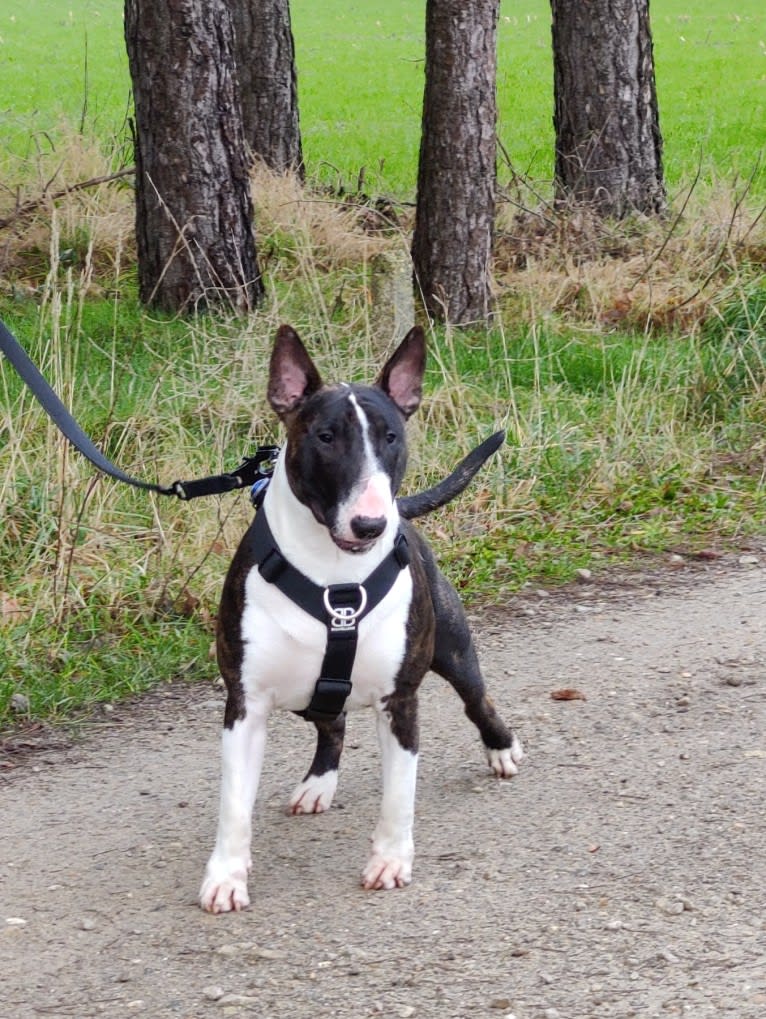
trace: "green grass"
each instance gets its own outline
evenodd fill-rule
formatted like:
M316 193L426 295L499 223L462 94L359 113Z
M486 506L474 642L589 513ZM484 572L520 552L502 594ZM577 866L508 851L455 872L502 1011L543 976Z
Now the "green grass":
M59 721L94 707L144 692L159 683L213 678L215 666L209 655L211 636L198 620L179 617L135 622L122 621L119 625L88 610L72 620L66 630L59 631L53 644L47 644L52 630L40 625L31 629L26 625L0 630L0 658L5 664L0 674L0 729L9 717L8 706L15 692L25 698L26 707L12 715L17 724L36 717ZM37 654L29 654L29 648L40 648Z
M0 113L0 134L16 155L27 157L39 148L46 149L55 139L62 119L77 127L82 124L90 132L108 141L123 129L129 110L129 74L122 29L122 3L114 0L75 0L68 4L55 0L37 0L32 4L19 0L6 0L0 12L0 94L3 98Z
M309 171L325 181L355 189L362 168L367 191L411 196L415 186L422 100L424 3L400 0L387 4L294 0L291 6L296 43L303 138ZM672 189L693 176L700 165L705 178L749 177L763 152L766 117L766 10L760 0L739 0L734 6L724 0L660 0L651 6L667 180ZM0 126L5 143L17 154L53 144L62 118L103 138L125 137L130 85L122 36L122 0L75 0L63 6L55 0L8 0L0 16L0 93L3 97ZM504 0L499 26L499 136L516 172L544 182L552 175L552 67L548 0L531 0L521 5ZM759 194L766 192L766 173L762 166L754 185Z

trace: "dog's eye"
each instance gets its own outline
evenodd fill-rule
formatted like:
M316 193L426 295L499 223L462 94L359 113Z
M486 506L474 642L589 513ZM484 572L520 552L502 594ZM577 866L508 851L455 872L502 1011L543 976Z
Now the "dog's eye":
M396 442L398 437L396 433L392 431L388 431L386 434L386 440L388 444L392 444Z
M332 431L324 430L317 433L317 437L320 442L327 445L331 444L334 440L334 435Z

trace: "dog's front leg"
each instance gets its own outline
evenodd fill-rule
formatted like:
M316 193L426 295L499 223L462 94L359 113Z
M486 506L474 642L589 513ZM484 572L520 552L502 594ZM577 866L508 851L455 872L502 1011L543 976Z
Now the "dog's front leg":
M222 731L222 772L219 822L215 847L208 862L200 893L200 903L203 909L215 913L243 910L249 905L247 878L251 865L251 836L252 814L260 777L265 749L268 709L263 705L248 703L244 716Z
M343 712L335 720L315 722L317 733L317 747L312 763L302 782L295 788L289 802L288 811L293 815L321 813L329 809L337 789L339 763L343 747L346 723L346 716Z
M377 711L377 729L382 759L383 792L380 818L372 837L372 848L369 860L362 873L362 884L365 889L391 889L410 884L414 851L413 831L418 754L417 703L416 695L401 696L395 693L386 699Z

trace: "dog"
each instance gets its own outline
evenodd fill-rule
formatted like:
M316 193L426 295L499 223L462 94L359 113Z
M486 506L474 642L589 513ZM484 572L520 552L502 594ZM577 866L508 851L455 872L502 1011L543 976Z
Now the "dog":
M223 588L217 624L217 655L227 692L222 739L222 777L218 832L199 895L204 910L217 913L247 909L252 816L263 759L268 717L274 708L303 713L316 725L317 741L314 761L288 801L292 815L319 813L330 808L336 788L347 711L373 707L382 759L382 805L361 883L365 889L395 889L410 883L414 853L413 829L418 747L417 693L429 668L447 680L462 698L467 716L478 728L492 772L504 780L516 774L523 755L521 743L498 715L486 693L470 631L458 595L436 565L430 548L408 519L443 503L452 493L396 500L406 464L405 422L420 404L426 357L423 329L413 327L386 363L374 385L325 384L297 333L285 324L278 329L270 361L268 401L286 428L286 442L280 453L262 505L232 560ZM465 469L458 490L472 473Z

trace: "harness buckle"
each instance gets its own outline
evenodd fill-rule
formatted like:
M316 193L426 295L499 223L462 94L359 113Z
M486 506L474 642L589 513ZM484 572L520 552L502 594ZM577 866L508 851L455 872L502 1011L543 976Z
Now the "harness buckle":
M368 598L366 588L360 584L339 584L325 587L323 594L323 603L329 617L329 628L331 632L346 632L355 630L358 619L363 613L366 607ZM357 605L349 604L347 600L353 596L359 600Z

